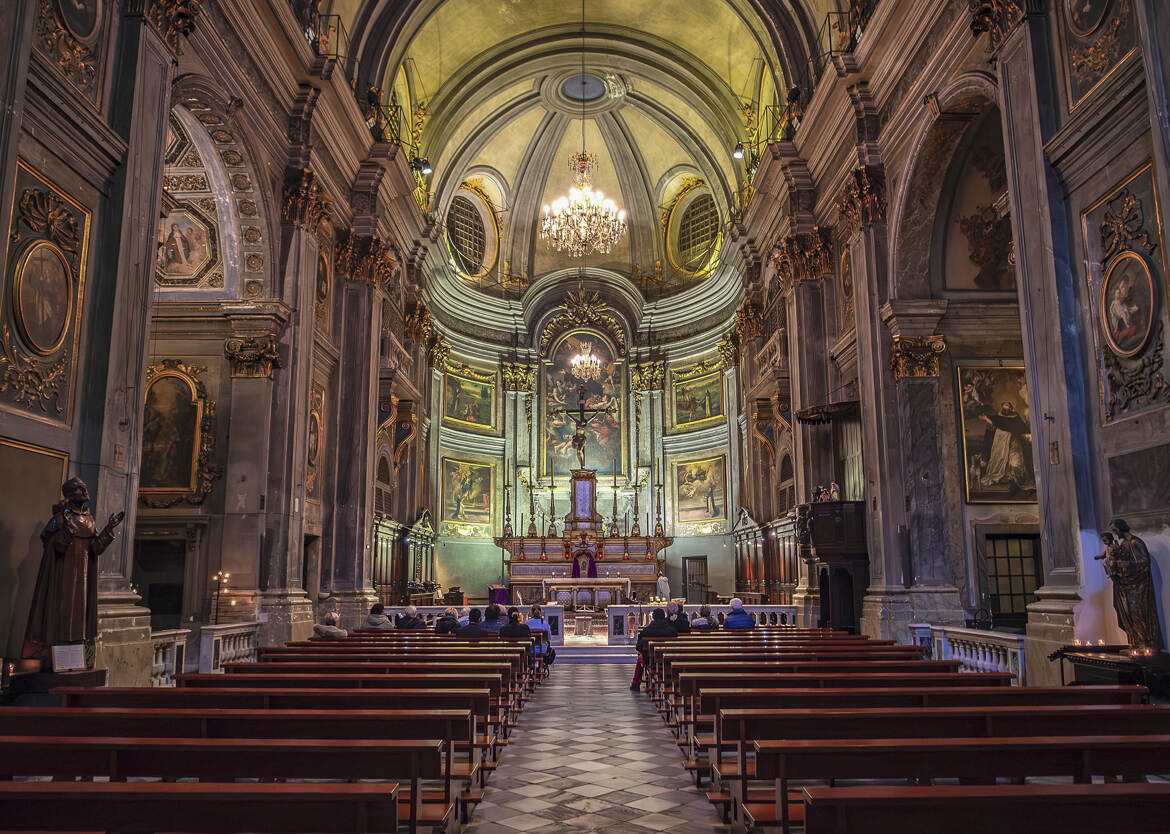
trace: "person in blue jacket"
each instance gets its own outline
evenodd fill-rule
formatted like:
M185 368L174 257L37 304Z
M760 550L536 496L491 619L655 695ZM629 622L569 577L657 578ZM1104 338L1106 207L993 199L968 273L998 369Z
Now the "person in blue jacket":
M755 623L751 616L744 610L742 600L738 598L732 598L730 601L731 610L726 616L724 622L724 630L746 630L754 628Z

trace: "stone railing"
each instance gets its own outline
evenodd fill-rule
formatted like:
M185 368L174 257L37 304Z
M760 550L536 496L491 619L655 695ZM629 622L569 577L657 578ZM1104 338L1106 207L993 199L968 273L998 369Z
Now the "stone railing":
M155 632L151 634L153 653L151 673L151 687L169 687L174 685L172 676L183 671L186 653L186 643L190 629L175 629Z
M1024 658L1024 648L1025 636L1021 634L950 626L912 624L911 629L917 643L922 645L927 631L929 635L930 657L940 660L954 659L960 661L960 671L1010 673L1013 677L1013 685L1026 686L1026 670Z
M256 657L257 634L261 623L253 621L249 622L201 626L200 640L199 673L220 672L223 663L254 661Z
M663 606L645 605L619 605L606 608L608 624L608 645L633 645L636 641L638 632L650 621L654 609ZM753 605L745 604L744 608L759 626L793 625L797 623L797 607L793 605ZM731 609L729 605L710 605L712 616L722 623L723 619ZM697 617L701 606L697 604L688 604L683 607L690 619Z
M554 646L564 645L564 606L557 604L542 604L541 608L545 618L549 625L549 632L550 644ZM436 623L446 610L447 606L416 606L419 614L426 622L429 628L433 629ZM395 616L403 611L402 607L388 608L384 611L392 621ZM524 618L527 618L529 606L517 606ZM487 606L475 606L482 612Z

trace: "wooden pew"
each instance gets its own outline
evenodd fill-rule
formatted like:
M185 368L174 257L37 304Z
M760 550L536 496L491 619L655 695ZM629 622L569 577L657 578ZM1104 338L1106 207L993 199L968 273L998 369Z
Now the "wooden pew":
M276 784L0 782L0 817L6 830L95 830L149 834L167 826L166 820L179 821L187 834L241 834L245 832L279 834L397 834L399 821L397 783L349 784L284 783Z
M0 770L7 779L16 776L107 777L112 781L123 781L129 777L194 778L216 780L248 778L271 779L374 779L410 780L411 796L408 821L412 834L422 825L443 826L455 813L450 788L450 773L444 767L444 742L440 739L351 739L341 746L331 739L281 739L135 738L42 736L0 736ZM421 783L423 779L444 781L442 803L424 803Z
M1147 735L965 738L762 740L754 742L757 778L775 780L774 802L744 804L744 820L751 825L780 824L784 834L790 833L792 821L787 782L792 779L841 779L898 778L917 779L928 784L935 778L986 780L1001 777L1020 779L1031 777L1072 777L1076 782L1088 784L1093 776L1142 776L1162 770L1170 758L1170 735L1152 734Z
M945 829L956 834L995 832L999 834L1036 834L1040 832L1060 832L1064 834L1166 834L1170 829L1170 784L1111 784L1103 785L1053 785L936 787L899 786L834 788L815 786L804 788L804 834L938 834L941 820L947 820Z

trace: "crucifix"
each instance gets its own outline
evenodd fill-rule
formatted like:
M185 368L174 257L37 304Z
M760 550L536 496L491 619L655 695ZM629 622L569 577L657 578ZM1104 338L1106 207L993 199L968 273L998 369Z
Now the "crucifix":
M586 441L585 428L591 421L604 414L612 414L615 407L611 404L605 408L597 409L585 409L586 395L585 384L581 383L577 388L578 400L578 406L576 410L562 409L553 410L553 414L562 414L574 422L576 429L570 442L577 455L580 469L585 470L585 451Z

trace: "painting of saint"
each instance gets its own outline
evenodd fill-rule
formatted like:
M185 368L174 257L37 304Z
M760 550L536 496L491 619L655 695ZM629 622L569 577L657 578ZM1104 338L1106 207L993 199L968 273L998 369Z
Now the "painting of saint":
M68 329L72 304L72 284L70 267L59 249L50 243L44 242L34 245L21 264L15 283L17 323L25 342L38 354L47 355L56 351L61 345Z
M196 220L187 212L174 212L160 223L157 269L164 277L188 277L193 275L209 262L211 252L205 228L201 222Z
M187 381L175 375L164 375L155 379L148 387L144 414L140 487L144 490L194 490L195 452L197 447L200 416L200 405Z
M443 458L442 463L442 478L443 492L442 521L471 524L491 524L492 470L490 465Z
M319 253L318 257L316 279L316 300L318 304L323 304L329 299L330 286L329 263L325 253Z
M1036 485L1025 373L1022 367L959 367L958 372L967 501L971 503L1031 502L1036 500Z
M1156 317L1155 287L1150 269L1142 257L1137 252L1127 251L1117 256L1110 264L1103 279L1099 307L1101 326L1106 343L1114 353L1123 358L1135 356L1147 345Z
M451 422L482 429L490 429L494 427L493 401L494 381L481 381L447 373L444 388L444 417Z
M675 464L675 495L676 517L679 524L701 523L727 519L725 487L725 458L721 455L713 458Z
M722 374L719 370L689 379L679 379L677 375L673 381L674 423L676 427L692 427L722 418L724 413L722 398Z
M1066 0L1069 23L1075 34L1082 38L1091 35L1100 25L1110 8L1112 0Z
M95 38L101 16L101 0L57 0L56 4L61 18L71 34L82 42L88 43Z
M854 276L850 249L846 246L842 252L840 266L840 296L838 308L839 312L839 328L842 333L854 329Z
M615 459L620 473L624 461L622 441L623 399L624 394L623 364L615 359L612 349L606 340L590 332L581 331L567 334L558 344L544 370L544 452L540 460L550 461L556 477L568 476L573 469L579 468L577 453L573 445L576 423L567 413L578 410L581 399L586 409L609 410L592 418L585 427L585 466L602 474L613 474ZM571 372L571 360L584 352L591 353L597 360L599 370L595 378L580 379Z

